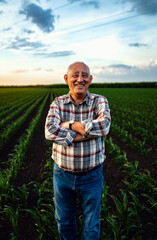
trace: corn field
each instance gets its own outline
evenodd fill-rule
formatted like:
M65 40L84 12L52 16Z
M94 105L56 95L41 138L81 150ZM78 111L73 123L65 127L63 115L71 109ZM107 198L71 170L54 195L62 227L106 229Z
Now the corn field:
M112 120L110 132L104 139L106 148L106 159L104 163L104 176L105 182L102 200L101 223L101 240L157 240L157 234L157 152L157 89L153 88L93 88L89 91L103 95L108 98ZM44 135L44 125L50 104L56 96L63 95L69 91L65 88L0 88L0 240L40 240L59 239L54 213L53 194L53 162L51 158L51 151L52 143L45 140ZM78 209L77 217L79 229L79 236L81 236L82 218L80 207L78 201Z

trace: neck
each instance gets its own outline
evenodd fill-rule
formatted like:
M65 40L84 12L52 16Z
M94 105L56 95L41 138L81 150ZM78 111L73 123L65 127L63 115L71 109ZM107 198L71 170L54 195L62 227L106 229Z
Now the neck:
M86 94L81 95L83 94L79 94L75 95L71 94L71 96L77 105L80 105L78 104L82 103L86 96Z

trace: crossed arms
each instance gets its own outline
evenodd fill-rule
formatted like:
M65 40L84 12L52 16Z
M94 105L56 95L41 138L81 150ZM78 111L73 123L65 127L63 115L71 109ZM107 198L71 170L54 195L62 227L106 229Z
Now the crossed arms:
M89 139L89 137L86 137L82 138L82 134L87 134L86 130L85 129L85 128L81 122L74 122L72 125L72 130L76 132L77 132L77 134L75 138L74 137L73 142L82 141L90 140ZM62 122L60 125L60 126L69 130L69 122L71 121L66 121L68 122ZM103 119L103 115L98 117L99 121L101 119Z
M46 119L45 130L45 135L46 139L58 144L60 144L66 146L70 146L73 142L80 141L85 141L90 139L91 138L103 137L104 136L109 132L110 124L110 112L107 100L106 98L102 97L100 99L96 105L95 109L96 113L96 119L93 119L89 118L80 122L78 121L74 122L72 126L72 130L69 129L69 121L62 121L60 111L64 111L61 107L59 102L57 99L52 103L48 114ZM86 134L88 136L84 138L82 138L82 134Z

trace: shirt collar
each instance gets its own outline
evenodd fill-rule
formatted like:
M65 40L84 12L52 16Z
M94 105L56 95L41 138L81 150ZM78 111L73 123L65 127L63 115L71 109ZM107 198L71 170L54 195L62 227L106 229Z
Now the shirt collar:
M90 105L91 103L91 93L90 95L89 91L87 91L87 94L85 98L82 103L85 102L86 102L87 105ZM69 102L75 103L70 94L70 91L66 96L64 104L66 104L71 103Z

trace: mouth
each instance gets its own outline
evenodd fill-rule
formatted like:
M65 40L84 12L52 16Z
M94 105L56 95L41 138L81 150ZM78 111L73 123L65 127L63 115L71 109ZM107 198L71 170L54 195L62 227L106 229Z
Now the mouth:
M84 84L74 84L74 86L83 87L86 85Z
M80 89L84 89L84 85L75 85L76 88L82 90Z

